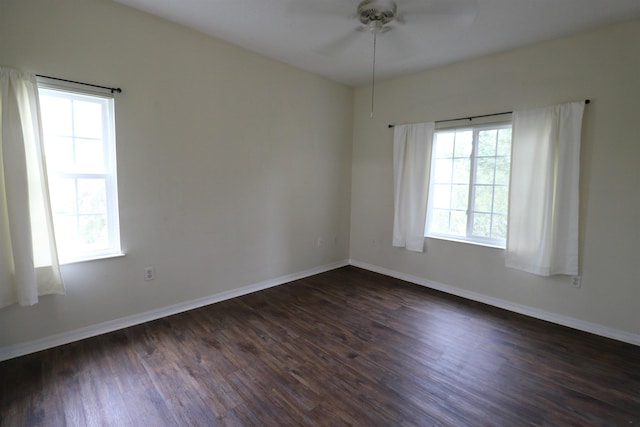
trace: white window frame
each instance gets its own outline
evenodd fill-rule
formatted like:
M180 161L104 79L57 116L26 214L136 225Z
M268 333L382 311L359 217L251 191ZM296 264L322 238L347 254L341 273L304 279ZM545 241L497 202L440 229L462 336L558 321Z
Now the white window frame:
M475 198L475 172L477 169L478 156L477 155L479 139L479 133L484 130L503 129L512 128L512 124L511 120L502 120L498 122L491 122L479 124L443 127L435 130L430 172L429 191L428 196L426 222L425 223L425 237L468 243L503 249L506 247L506 239L492 238L484 236L473 235L473 221L474 213L472 209ZM435 232L430 231L432 219L433 205L435 167L436 155L436 144L438 133L453 132L473 131L472 148L470 156L469 187L469 191L466 211L467 219L465 235L452 234ZM506 220L508 224L508 211ZM492 205L492 215L494 214ZM493 187L497 185L494 182Z
M119 222L119 213L117 188L117 168L116 155L114 98L111 92L95 88L89 89L85 86L73 83L62 82L46 78L38 78L38 88L41 94L63 94L64 98L78 100L98 100L103 106L102 112L103 134L102 133L104 162L105 167L102 173L73 172L69 171L58 173L48 169L48 175L55 174L63 178L84 179L99 179L104 181L106 196L106 209L108 242L107 246L96 250L75 251L71 253L59 253L60 263L64 264L123 255L121 248ZM56 242L64 238L56 233ZM76 218L82 216L76 210ZM44 142L46 148L47 138L45 134Z

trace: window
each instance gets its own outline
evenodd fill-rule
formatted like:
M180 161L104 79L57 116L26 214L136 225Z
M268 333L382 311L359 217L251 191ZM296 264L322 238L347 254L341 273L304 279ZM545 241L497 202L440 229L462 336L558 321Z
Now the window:
M511 124L485 125L436 131L433 144L430 186L425 236L435 237L472 242L492 246L504 247L507 233L508 202L510 170L511 136Z
M109 94L101 95L84 93L67 89L52 88L41 85L39 89L40 104L43 126L45 153L51 202L58 253L62 263L120 254L119 228L118 219L113 98Z

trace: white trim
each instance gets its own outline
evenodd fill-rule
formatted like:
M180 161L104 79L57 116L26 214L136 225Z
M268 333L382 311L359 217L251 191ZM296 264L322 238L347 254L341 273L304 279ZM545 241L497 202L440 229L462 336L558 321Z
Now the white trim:
M250 285L201 298L109 321L32 341L0 347L0 362L6 360L103 334L183 312L273 287L349 265L361 268L471 300L488 304L503 309L605 337L640 346L640 335L561 315L485 295L366 263L351 259L333 263Z
M61 260L60 265L64 265L81 263L101 260L106 259L123 257L127 255L123 252L120 252L111 254L104 255L85 258L81 258L67 261L64 262L62 261Z
M6 360L73 342L111 332L201 307L248 294L294 281L349 265L347 259L303 271L260 282L235 289L145 312L93 325L31 341L8 346L0 347L0 362Z
M426 279L351 259L348 264L361 268L440 291L514 312L593 334L640 346L640 334L636 334L609 327L554 313L496 298Z
M501 246L495 244L482 241L476 238L476 240L469 239L465 239L464 236L458 236L455 238L451 236L447 235L429 234L431 235L425 235L425 238L430 239L444 240L452 242L468 244L485 247L502 250L504 251L507 247L505 245Z

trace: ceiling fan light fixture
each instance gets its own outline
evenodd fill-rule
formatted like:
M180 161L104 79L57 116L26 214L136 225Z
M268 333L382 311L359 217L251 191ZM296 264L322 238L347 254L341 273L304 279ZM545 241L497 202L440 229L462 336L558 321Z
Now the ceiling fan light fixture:
M374 22L381 27L389 23L395 19L397 15L397 6L394 1L386 0L363 0L358 6L357 15L360 22L364 25L370 27Z
M367 28L369 32L374 33L379 33L383 31L384 25L381 21L377 20L373 20L368 23Z

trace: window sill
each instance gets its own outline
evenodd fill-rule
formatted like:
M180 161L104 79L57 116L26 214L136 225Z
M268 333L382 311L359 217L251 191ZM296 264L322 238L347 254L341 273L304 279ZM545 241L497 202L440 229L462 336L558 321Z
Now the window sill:
M501 245L477 241L467 240L461 238L457 239L453 237L434 235L428 235L424 237L427 239L432 239L448 241L452 242L461 243L490 248L504 250L507 248Z
M104 255L97 256L86 258L77 259L73 260L63 261L60 262L60 265L67 265L81 263L94 261L115 258L124 257L126 253L120 252L119 253Z

